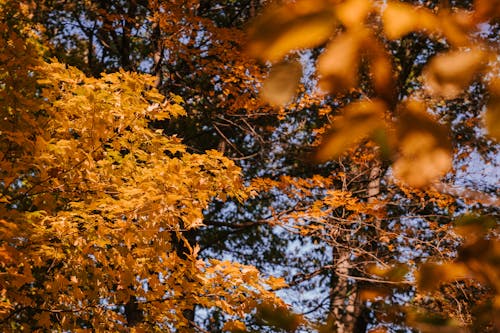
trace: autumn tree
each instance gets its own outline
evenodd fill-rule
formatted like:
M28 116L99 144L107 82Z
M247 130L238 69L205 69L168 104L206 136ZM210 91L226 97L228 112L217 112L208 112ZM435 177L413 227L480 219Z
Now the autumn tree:
M150 123L184 115L183 98L174 94L162 95L154 88L157 77L120 70L94 79L75 68L54 60L46 61L42 58L48 47L42 44L34 23L24 19L31 16L32 3L1 2L2 29L1 42L2 66L1 71L1 162L1 289L0 326L6 331L57 329L74 330L122 331L129 327L142 330L191 331L197 326L188 314L196 306L209 308L218 307L230 318L242 317L263 302L285 306L269 289L283 285L280 279L261 279L255 268L225 261L198 259L199 247L189 242L183 233L196 228L203 224L202 211L214 196L222 200L229 196L242 200L248 195L242 187L240 169L215 149L198 154L189 153L178 138L151 127Z

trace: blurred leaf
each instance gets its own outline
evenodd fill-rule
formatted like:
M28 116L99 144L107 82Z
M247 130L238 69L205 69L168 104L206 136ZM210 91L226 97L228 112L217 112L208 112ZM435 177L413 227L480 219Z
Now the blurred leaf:
M439 22L434 14L430 10L408 4L393 2L388 2L382 17L386 35L390 39L398 39L411 32L416 31L425 30L428 32L436 32L439 28Z
M369 273L389 281L400 282L404 281L409 271L409 267L405 264L398 264L391 267L381 267L375 264L367 266L367 270Z
M471 274L465 265L461 263L449 263L441 264L427 263L420 266L419 270L416 275L417 277L418 288L423 290L430 291L435 289L439 287L442 283L446 283L451 282L458 279L470 278Z
M373 8L372 0L349 0L340 4L335 8L335 12L338 19L342 22L345 27L351 27L355 28L362 25L367 16Z
M488 134L499 142L500 142L500 78L494 78L489 85L489 89L490 95L485 116L485 121Z
M407 323L411 326L418 329L421 333L432 333L436 332L445 333L464 333L468 331L456 321L452 319L446 317L440 314L433 313L417 308L406 308Z
M318 46L326 41L332 33L337 23L332 12L325 1L317 0L311 0L307 1L303 0L290 5L277 8L271 8L260 17L251 28L249 32L250 37L249 52L255 56L263 60L276 61L280 59L290 51Z
M470 44L469 35L470 32L475 30L475 25L473 22L472 17L470 12L465 10L456 10L452 12L448 10L441 10L439 13L438 18L440 22L442 33L446 38L450 44L456 47L465 47Z
M374 90L377 94L385 99L388 103L392 103L395 98L395 90L393 68L389 53L387 51L381 43L374 38L371 38L367 46L369 49L369 53L367 55L370 66L370 71Z
M277 306L274 304L269 303L265 303L257 306L257 317L263 324L271 326L275 328L281 329L292 332L296 331L299 326L305 321L301 316L294 313L286 307L282 306Z
M482 51L478 49L473 49L467 52L461 51L454 51L438 55L432 59L424 71L423 75L425 83L429 92L434 95L441 96L447 98L455 98L468 86L477 72L481 70L484 65L486 58L486 54Z
M302 66L297 60L292 62L284 62L273 66L267 79L263 84L262 93L262 98L271 104L278 105L285 105L291 100L297 91L301 76L302 76Z
M474 5L475 9L474 14L476 22L482 22L491 20L500 17L500 0L475 0Z
M400 156L393 165L395 176L411 186L418 187L423 187L438 179L449 171L452 165L452 151L447 128L436 121L427 113L425 104L417 101L411 101L406 104L400 116L399 123L397 128L400 152Z
M382 298L391 294L391 291L386 288L364 288L359 291L359 296L360 300L365 301L373 301L377 299L378 298Z
M363 101L351 104L343 110L343 115L333 120L333 125L329 134L323 141L316 155L318 161L323 162L335 158L341 154L364 138L369 136L376 130L384 127L384 122L383 117L385 109L385 104L380 101L376 100L374 101Z
M498 224L492 217L488 216L465 215L458 218L454 221L455 227L454 229L460 236L469 238L472 236L481 237Z
M318 60L317 69L320 76L319 87L327 91L340 93L356 87L358 80L358 66L360 54L360 47L364 34L359 31L352 31L341 34L332 40Z
M395 143L396 141L393 128L391 128L387 125L376 129L371 136L371 137L379 147L380 154L383 160L391 160L393 157L396 145Z

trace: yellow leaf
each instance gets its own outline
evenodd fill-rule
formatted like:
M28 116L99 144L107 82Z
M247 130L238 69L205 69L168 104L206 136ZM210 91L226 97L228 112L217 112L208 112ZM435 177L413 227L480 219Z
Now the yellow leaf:
M287 285L286 281L282 278L277 278L272 276L268 278L266 282L272 289L277 289L282 288L287 286Z
M262 94L262 98L269 103L277 105L285 105L290 101L296 92L298 87L299 81L302 75L302 67L298 61L294 61L292 62L284 62L273 66L268 78L263 85Z
M372 9L372 0L350 0L344 2L340 4L336 7L336 14L338 19L347 27L356 27L362 25L367 16Z

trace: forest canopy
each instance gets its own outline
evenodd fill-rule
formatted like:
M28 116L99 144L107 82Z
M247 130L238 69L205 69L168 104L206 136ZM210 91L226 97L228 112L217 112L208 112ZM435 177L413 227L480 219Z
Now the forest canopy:
M7 332L55 331L182 332L493 332L500 330L499 150L500 131L500 1L482 0L418 1L332 0L265 1L146 0L0 1L0 330Z

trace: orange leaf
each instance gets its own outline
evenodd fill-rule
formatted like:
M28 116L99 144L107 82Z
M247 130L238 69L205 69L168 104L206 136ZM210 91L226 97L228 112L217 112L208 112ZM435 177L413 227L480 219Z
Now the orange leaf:
M371 135L376 130L384 127L383 117L385 109L385 103L376 100L374 101L364 101L353 103L344 109L343 115L335 119L333 123L333 127L329 134L323 141L316 155L316 159L321 162L337 157L347 149L353 146L362 139Z
M411 32L416 31L425 30L428 32L435 32L439 31L439 22L434 14L430 10L402 3L394 2L388 2L385 10L384 10L382 18L386 34L389 39L398 39Z

